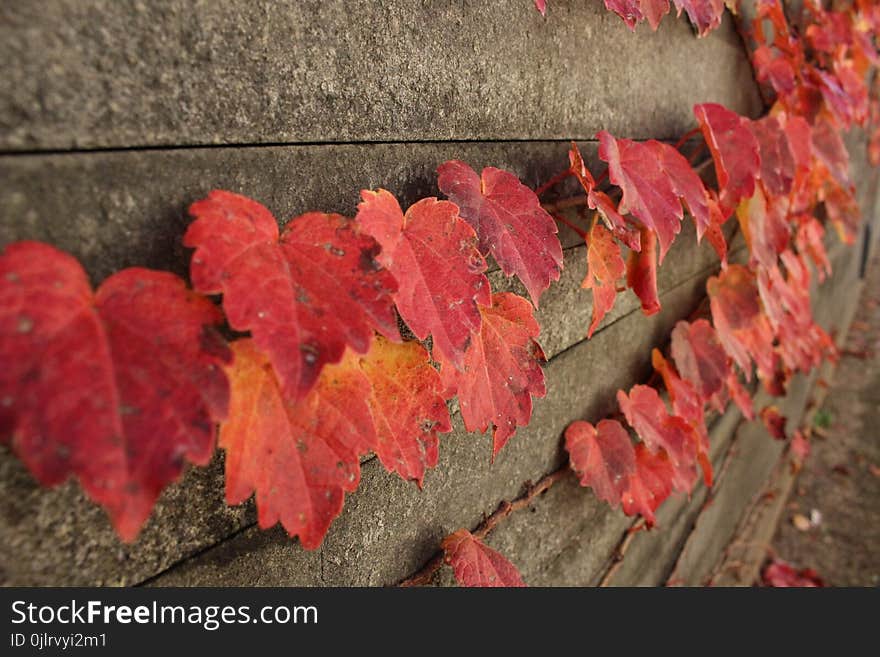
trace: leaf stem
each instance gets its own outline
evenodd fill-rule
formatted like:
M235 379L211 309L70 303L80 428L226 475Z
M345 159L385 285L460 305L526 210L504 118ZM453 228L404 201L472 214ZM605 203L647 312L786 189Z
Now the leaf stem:
M572 174L570 168L568 168L563 171L559 172L535 190L535 194L539 196L541 195L554 186L568 178Z

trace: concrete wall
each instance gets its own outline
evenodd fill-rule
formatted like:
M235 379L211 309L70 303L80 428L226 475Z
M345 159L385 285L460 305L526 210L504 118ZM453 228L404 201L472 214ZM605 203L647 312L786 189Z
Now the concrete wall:
M534 186L565 166L568 139L577 138L594 163L597 129L635 138L674 138L693 126L691 105L714 100L753 117L763 110L742 45L729 19L707 39L696 39L687 21L667 17L656 34L642 27L633 35L597 2L555 0L545 20L528 0L480 3L362 2L128 2L57 0L42 5L14 1L0 6L0 58L8 64L0 85L0 244L26 238L46 240L80 257L96 284L119 267L140 265L186 273L188 256L180 244L187 205L217 186L249 195L266 204L282 221L312 208L353 214L360 188L387 187L407 202L437 193L434 169L449 157L509 169ZM651 346L664 344L673 324L698 306L718 259L687 228L659 274L663 312L645 319L633 295L622 295L591 341L584 340L591 312L590 292L578 287L585 272L585 248L571 231L562 231L566 271L543 299L539 317L547 356L548 397L536 403L533 419L490 464L490 438L466 433L456 413L453 432L441 438L441 464L427 475L423 491L389 474L372 457L363 463L362 482L318 551L306 552L280 530L258 531L252 502L230 509L223 502L221 453L208 468L191 470L165 492L136 544L119 543L101 510L88 502L73 483L42 490L9 452L0 449L0 582L7 584L99 584L380 585L398 582L431 558L443 536L460 527L472 527L498 505L564 462L560 434L574 418L597 419L614 407L614 391L646 378ZM775 461L779 447L732 411L713 424L713 458L724 473L705 512L706 490L664 506L660 530L637 535L611 583L700 582L717 560L741 511ZM488 540L513 560L530 584L592 584L604 577L630 520L576 485L572 476L498 528ZM818 298L828 324L841 323L857 269L855 252L834 247L835 277ZM874 209L876 178L866 173L861 188L864 207ZM796 415L809 389L808 380L791 392L790 413ZM494 288L521 290L496 272L491 275ZM734 239L734 257L743 257L742 242Z

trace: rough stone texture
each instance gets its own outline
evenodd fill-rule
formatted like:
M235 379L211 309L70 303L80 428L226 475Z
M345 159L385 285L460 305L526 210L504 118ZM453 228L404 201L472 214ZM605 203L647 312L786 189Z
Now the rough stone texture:
M598 2L554 2L543 19L529 0L489 3L425 3L414 0L391 0L378 4L364 0L165 1L54 0L46 3L5 2L0 9L0 60L6 64L0 86L0 150L47 150L170 145L316 142L527 139L590 139L601 128L622 136L672 138L688 130L692 123L691 106L698 102L719 101L746 115L761 111L750 68L730 18L706 39L695 39L686 18L666 17L656 35L643 29L635 36Z

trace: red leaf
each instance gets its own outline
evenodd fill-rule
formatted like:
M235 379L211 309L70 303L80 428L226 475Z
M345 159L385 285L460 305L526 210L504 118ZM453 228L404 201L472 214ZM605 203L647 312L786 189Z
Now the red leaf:
M778 407L771 405L762 409L759 414L761 420L770 435L777 440L786 440L785 430L786 419L779 411Z
M723 224L727 218L721 208L717 196L714 191L707 190L707 200L709 207L710 222L705 234L707 239L717 254L721 262L722 268L726 268L728 263L727 256L727 243L722 228Z
M838 129L827 119L820 117L814 122L812 130L812 141L813 151L820 162L843 188L849 188L851 184L849 176L849 156Z
M697 458L703 472L706 486L712 486L713 472L709 455L709 439L704 410L704 401L695 388L690 382L680 378L674 367L664 358L658 349L652 349L652 364L663 380L672 404L673 414L685 420L691 427L694 433Z
M569 455L571 468L578 474L581 486L592 488L595 494L616 509L624 492L630 484L630 476L636 473L635 453L629 434L620 423L614 420L601 420L596 427L586 421L576 421L569 425L565 432L565 447Z
M656 31L663 16L670 11L668 0L605 0L606 7L620 16L631 30L635 30L635 24L643 20L647 20L652 30Z
M546 0L534 0L535 5L536 9L540 12L543 17L546 13Z
M702 239L703 234L710 227L711 219L708 194L704 184L686 158L675 148L667 144L653 140L645 143L655 153L660 169L668 176L674 192L686 205L689 212L694 218L697 230L698 241Z
M287 394L300 399L310 390L325 364L339 362L347 345L359 353L367 352L375 329L390 338L399 340L391 293L397 288L393 277L374 262L380 248L372 238L357 233L351 221L339 215L309 213L289 221L280 237L276 220L264 206L243 196L223 191L212 191L207 198L191 205L190 212L195 218L185 234L184 245L195 248L191 264L191 275L195 289L206 294L223 294L223 306L232 329L251 332L256 345L266 353Z
M536 307L542 292L548 288L551 282L559 279L563 261L561 245L557 236L558 229L554 220L542 207L536 194L511 173L492 167L484 168L480 177L464 162L454 160L443 163L438 169L438 184L442 192L459 207L460 214L476 231L481 251L491 253L506 276L516 274L524 284Z
M800 430L796 430L791 440L790 449L793 456L798 460L802 462L809 456L810 450L810 446L809 442Z
M718 336L726 352L733 358L750 380L752 369L750 360L755 359L761 379L772 379L774 374L773 344L773 331L763 311L759 297L755 275L742 265L731 265L718 276L709 278L707 285L713 321Z
M488 547L465 529L460 529L443 540L442 545L446 562L452 566L457 581L461 586L470 587L522 587L526 586L516 568L498 552Z
M784 195L790 193L795 174L795 159L789 144L789 139L778 118L773 116L767 116L750 124L751 129L759 144L761 164L760 169L760 176L768 192L772 195Z
M741 198L751 197L754 192L754 183L760 168L759 146L749 127L749 121L719 104L707 103L694 106L694 112L703 134L712 154L721 195L721 205L732 209Z
M833 185L825 194L824 203L828 216L840 238L845 244L854 244L858 235L858 231L861 221L861 212L852 187L847 189Z
M820 282L824 281L827 275L832 273L831 265L824 246L824 227L816 218L810 215L806 215L801 217L799 226L796 233L795 242L799 254L809 256L817 268Z
M266 529L279 521L291 536L298 535L303 547L313 550L320 545L332 521L342 511L345 493L356 490L360 475L359 458L377 445L369 405L370 383L358 367L356 358L349 351L341 363L325 367L311 392L302 400L294 401L284 396L268 359L251 339L234 342L235 362L228 372L232 386L229 418L220 428L220 446L226 450L226 499L230 505L245 502L255 491L259 526Z
M623 512L629 515L641 514L649 528L657 523L654 512L672 492L672 483L674 476L674 468L665 450L654 453L643 443L635 445L636 473L630 476L629 485L621 497Z
M368 353L360 359L360 366L370 384L369 404L377 436L375 452L388 471L397 472L402 478L415 480L421 486L426 468L436 467L438 459L438 434L451 431L450 418L443 394L443 386L439 374L431 365L427 351L419 343L411 341L396 345L378 336Z
M655 389L644 385L636 385L630 391L629 395L619 390L617 394L618 403L628 422L651 451L656 452L662 448L668 455L675 471L673 485L676 490L690 491L697 478L696 464L698 445L698 437L686 420L669 414L668 410Z
M640 299L643 313L647 316L657 313L661 308L657 288L657 271L656 238L653 232L643 229L641 233L642 250L638 252L630 252L627 262L627 284Z
M753 267L760 265L764 267L773 267L778 260L778 256L788 245L790 238L790 227L786 221L785 198L766 196L763 190L763 185L759 183L755 187L754 193L750 198L742 200L737 208L737 217L750 250L750 261Z
M481 332L465 353L463 367L460 371L450 364L442 353L435 353L434 358L441 364L441 376L447 388L447 395L457 392L465 426L468 431L485 431L493 425L493 458L515 432L517 427L527 425L531 417L533 397L544 397L545 383L541 363L545 356L535 340L540 330L528 301L512 293L497 293L492 296L492 307L480 307L483 319Z
M466 349L480 329L481 318L478 303L485 305L491 303L489 282L485 275L486 264L476 247L476 237L472 228L458 216L458 208L452 203L431 198L422 199L408 209L405 217L395 197L383 189L376 192L364 191L356 220L364 231L374 237L383 249L376 259L393 274L400 284L394 298L400 315L420 341L431 335L435 348L457 367L464 363Z
M720 25L725 6L724 0L673 0L678 12L679 17L683 9L685 10L692 24L697 27L699 36L704 37L711 31Z
M680 321L672 331L671 352L677 368L683 378L693 385L704 402L708 402L720 412L723 412L726 402L725 381L729 367L729 359L722 346L714 329L705 319L698 319L691 323Z
M783 55L777 53L765 45L761 45L751 54L758 81L762 83L769 83L776 93L784 97L794 92L797 83L794 68L790 60Z
M0 400L11 436L2 436L42 484L54 486L74 474L90 497L106 509L119 535L128 542L134 539L163 488L178 477L187 461L206 466L214 450L215 423L226 416L229 394L228 383L219 366L231 358L227 347L209 326L222 322L220 312L207 300L189 291L182 280L171 274L136 268L127 269L110 276L94 294L83 269L74 258L46 244L22 242L9 246L0 257Z
M596 134L600 141L599 158L608 163L610 181L620 187L623 192L619 210L624 213L628 212L637 218L649 229L657 233L661 248L661 262L678 231L683 214L681 202L668 172L664 170L656 154L657 147L625 139L617 139L604 130Z
M766 565L762 572L762 579L765 586L776 587L824 587L825 585L823 581L816 571L812 569L796 569L785 561L777 559Z
M578 180L587 194L588 205L597 211L610 231L629 248L635 251L640 251L640 235L638 230L629 225L618 210L617 206L608 195L595 189L595 181L585 164L581 154L575 142L571 142L571 148L569 154L571 172Z
M592 335L603 318L613 307L617 292L617 282L625 273L625 264L621 255L620 247L616 244L611 233L601 223L596 223L590 231L587 254L588 272L582 284L583 288L592 289L593 299L593 314L587 337Z

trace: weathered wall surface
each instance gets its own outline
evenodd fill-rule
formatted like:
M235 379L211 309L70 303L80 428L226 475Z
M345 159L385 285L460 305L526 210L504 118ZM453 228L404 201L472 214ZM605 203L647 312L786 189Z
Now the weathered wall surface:
M707 39L696 39L685 20L665 19L659 31L632 34L597 2L556 2L544 20L527 0L485 3L357 2L117 2L57 0L40 6L17 1L0 6L0 56L7 65L0 89L0 247L19 239L44 239L80 257L95 283L123 266L150 266L186 274L188 255L180 244L188 204L217 187L250 195L267 205L281 221L313 209L353 214L361 188L386 187L406 202L437 193L434 170L446 158L506 168L537 186L566 165L567 139L579 139L587 157L595 162L594 132L605 128L620 136L674 138L691 128L693 103L715 101L754 117L763 110L745 53L729 18ZM84 499L73 482L52 490L41 489L8 450L0 451L0 582L7 584L95 584L382 585L400 581L432 556L444 534L470 526L563 462L560 432L576 418L597 419L613 407L615 390L646 378L651 346L663 344L673 325L699 305L718 258L687 227L659 272L663 312L645 319L632 295L622 295L591 341L584 340L591 310L590 292L579 288L586 269L584 248L574 232L562 231L566 271L543 299L539 315L546 354L547 398L536 402L534 416L490 465L490 438L466 433L456 412L453 432L442 438L440 465L428 474L422 491L387 473L375 458L364 460L362 482L318 551L307 552L278 529L259 531L252 502L231 509L223 503L222 453L208 468L191 470L165 492L136 544L119 543L101 510ZM724 474L714 489L668 503L660 514L661 530L636 535L611 583L701 582L714 565L741 513L777 458L780 447L732 411L713 424L713 460ZM601 502L569 478L498 528L488 540L517 563L529 584L592 584L605 577L630 520ZM825 325L842 327L858 271L858 250L834 246L835 277L816 295ZM873 212L877 180L865 166L863 149L855 148L863 208ZM807 380L793 389L785 409L796 418L811 388ZM491 275L493 288L520 290L496 271ZM742 240L734 238L734 258L743 256Z

